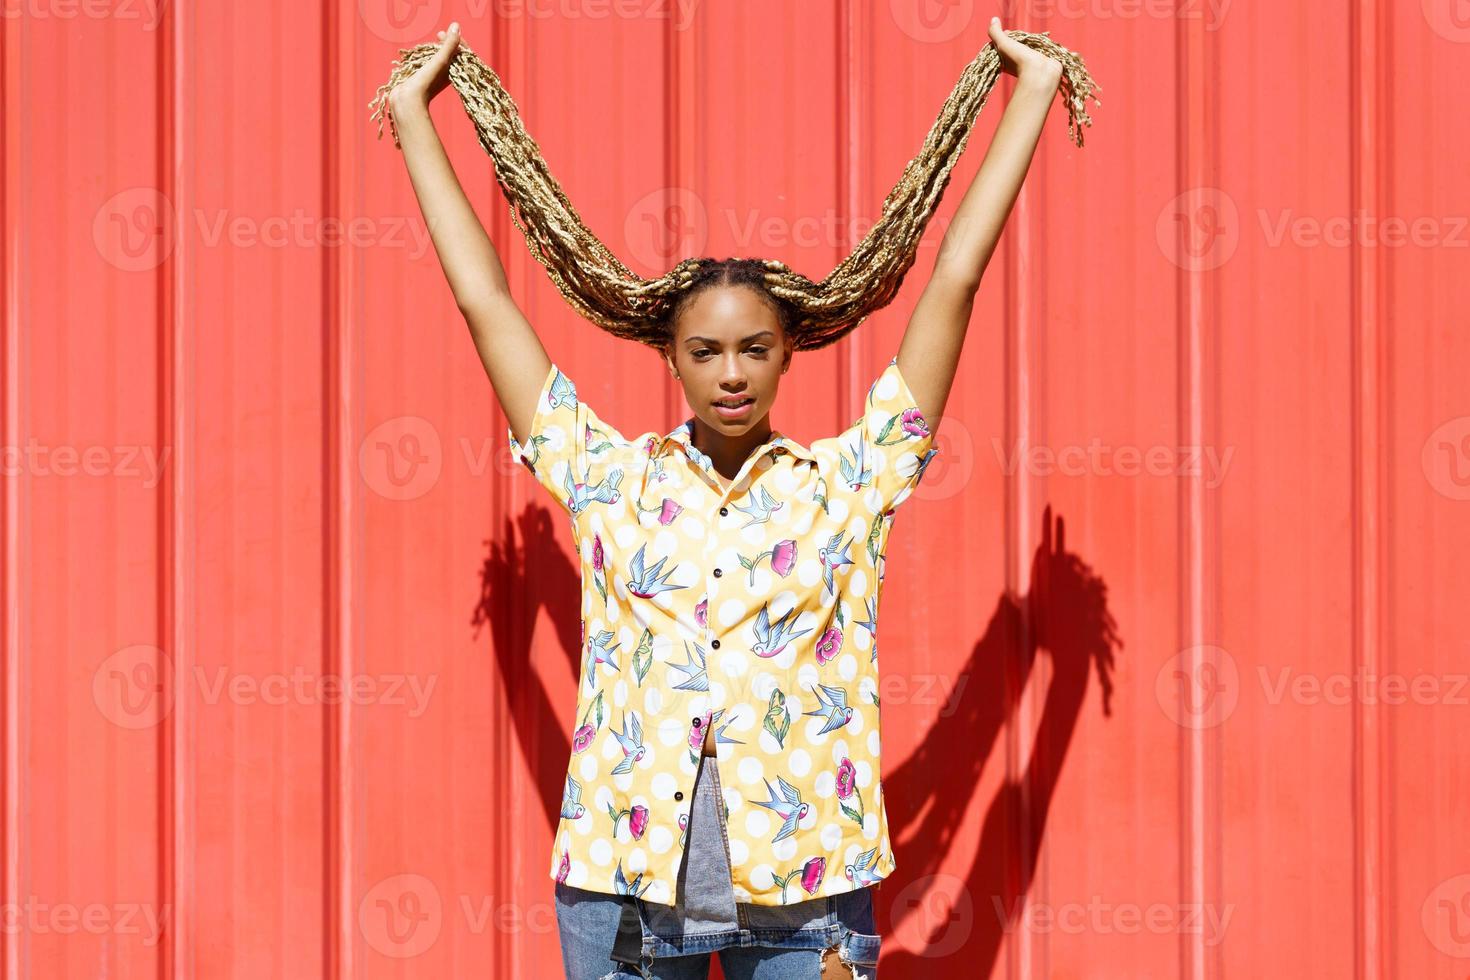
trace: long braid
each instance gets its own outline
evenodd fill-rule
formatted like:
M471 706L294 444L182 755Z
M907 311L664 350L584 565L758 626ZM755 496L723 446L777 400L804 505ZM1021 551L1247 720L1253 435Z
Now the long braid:
M481 146L493 157L495 176L510 204L511 219L572 308L613 335L662 349L680 296L693 285L724 279L726 263L707 258L686 258L661 277L646 280L629 270L587 227L548 168L537 144L524 128L517 107L494 71L461 41L449 67L449 77L473 123ZM922 145L884 201L881 217L852 252L820 282L812 281L777 260L751 260L764 267L764 289L781 302L795 350L817 349L833 343L892 301L916 257L920 239L949 182L953 168L966 147L974 122L1001 72L1000 56L989 42L965 69ZM1080 56L1040 34L1012 30L1006 34L1063 64L1061 87L1069 118L1069 135L1078 147L1083 145L1082 125L1092 125L1084 103L1097 89ZM371 103L380 139L386 115L395 145L400 145L388 98L393 88L424 65L438 49L435 44L399 50L402 57Z

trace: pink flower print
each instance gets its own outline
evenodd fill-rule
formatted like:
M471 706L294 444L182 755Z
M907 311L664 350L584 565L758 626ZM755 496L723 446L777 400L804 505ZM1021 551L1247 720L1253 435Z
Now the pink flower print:
M786 893L790 880L799 877L802 888L810 895L814 895L824 876L826 865L826 858L822 856L817 856L807 860L800 868L794 870L783 876L773 876L775 882L779 883L781 891L781 901L784 905L787 901Z
M837 795L841 800L850 798L855 788L855 780L856 776L855 767L850 758L844 758L839 767L836 782Z
M573 739L573 752L580 752L586 749L591 743L595 734L596 730L595 726L588 724L583 724L574 732Z
M798 554L797 542L790 538L777 543L770 551L760 553L753 559L747 559L743 556L738 556L741 563L749 572L749 586L754 587L753 572L763 558L770 558L772 569L783 578L789 575L794 567Z
M569 851L564 850L556 876L557 883L565 883L570 871Z
M656 446L656 439L654 436L650 436L645 442L643 447L645 454L651 454Z
M700 627L707 628L707 615L708 599L706 595L697 606L695 612L696 621Z
M662 503L662 506L658 520L663 525L668 526L682 512L683 507L676 502L671 498L665 497Z
M837 654L841 648L843 637L843 632L840 628L832 627L825 632L817 644L815 652L816 659L819 664L824 664Z
M629 830L634 840L641 839L648 826L649 820L649 812L647 807L640 804L634 806L627 810L618 811L609 803L607 807L607 812L613 823L612 837L616 839L618 830L623 817L627 816Z
M629 816L629 828L634 840L641 840L649 822L649 809L643 805L635 805L631 810Z
M901 425L904 432L911 436L923 437L929 434L927 422L918 408L910 408L903 412L901 418Z
M826 857L818 856L808 860L803 869L801 884L804 890L810 895L814 895L823 880L826 864Z
M604 568L604 549L601 541L600 534L595 534L593 551L592 555L593 567L596 572L602 572Z
M573 733L573 753L581 752L589 746L602 722L603 708L603 692L599 691L596 697L583 714L582 723Z
M783 578L790 574L795 564L797 556L797 541L788 539L778 543L773 550L771 562L773 569Z

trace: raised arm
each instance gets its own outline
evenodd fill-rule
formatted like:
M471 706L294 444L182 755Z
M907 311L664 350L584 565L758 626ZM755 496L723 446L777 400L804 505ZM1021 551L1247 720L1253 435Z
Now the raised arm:
M939 425L950 391L980 282L1027 172L1046 117L1061 80L1061 64L1004 34L998 18L992 18L988 32L1001 58L1002 70L1017 77L1017 84L977 174L965 194L942 241L931 277L916 305L898 351L898 366L932 432Z
M534 329L512 298L500 259L459 182L428 113L431 100L448 85L448 67L460 42L457 22L438 34L441 44L432 61L391 90L390 105L410 179L446 278L515 438L524 441L528 435L538 398L551 362Z

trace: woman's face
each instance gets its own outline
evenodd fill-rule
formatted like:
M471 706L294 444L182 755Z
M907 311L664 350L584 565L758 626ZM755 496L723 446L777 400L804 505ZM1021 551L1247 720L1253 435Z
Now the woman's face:
M775 311L753 288L721 286L702 290L682 311L675 326L675 337L669 362L671 375L676 375L695 414L714 431L733 438L751 431L766 418L776 399L780 376L790 364L792 349ZM750 400L749 404L732 411L723 410L718 403Z

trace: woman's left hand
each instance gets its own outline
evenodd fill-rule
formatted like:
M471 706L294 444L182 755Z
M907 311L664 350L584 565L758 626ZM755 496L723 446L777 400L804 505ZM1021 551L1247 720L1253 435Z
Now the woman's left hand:
M1020 79L1031 80L1055 85L1059 83L1062 73L1061 63L1007 35L1004 31L998 16L992 16L988 30L989 36L1000 57L1002 70Z

